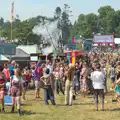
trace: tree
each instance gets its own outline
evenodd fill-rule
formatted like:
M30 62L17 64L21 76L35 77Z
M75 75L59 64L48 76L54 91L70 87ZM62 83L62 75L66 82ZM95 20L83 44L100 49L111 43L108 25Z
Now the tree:
M2 27L4 24L4 20L1 16L0 21L0 38L2 35Z
M39 44L37 45L41 44L42 39L43 39L41 35L39 35L33 34L32 29L33 31L34 26L38 25L40 22L40 17L42 16L39 16L32 18L29 19L24 21L20 21L19 16L20 15L17 15L12 25L12 31L13 35L12 37L13 41L11 41L16 43L17 41L17 44L25 44L23 45L32 44ZM8 20L8 22L5 22L2 27L3 31L2 29L2 37L6 38L7 40L11 40L11 24Z
M98 31L98 19L97 15L96 15L92 13L87 15L82 14L78 17L78 21L75 22L74 25L72 32L72 37L74 37L74 35L79 35L80 37L80 35L87 38L92 37L92 33L94 32L97 33Z
M71 14L70 7L69 5L65 4L64 3L64 8L62 14L62 38L64 45L66 42L66 40L68 40L70 36L70 33L71 23L69 19Z
M115 23L116 24L114 20L116 20L114 18L115 12L113 8L110 7L112 6L102 6L104 7L100 7L98 11L99 15L99 22L100 20L99 25L103 30L103 33L106 34L112 33L115 32L115 25L116 27Z
M4 23L4 18L1 17L0 20L0 27L2 27Z
M62 11L60 7L58 7L55 9L55 13L54 18L56 19L60 19L61 17L61 15Z
M76 35L81 35L86 38L93 37L92 35L93 33L98 34L96 33L107 34L113 34L114 32L115 36L120 36L119 33L120 35L120 10L115 11L111 6L103 6L98 9L98 13L99 13L98 15L91 13L86 15L84 14L80 14L78 18L78 20L76 20L73 26L72 32L71 33L71 37L74 37Z

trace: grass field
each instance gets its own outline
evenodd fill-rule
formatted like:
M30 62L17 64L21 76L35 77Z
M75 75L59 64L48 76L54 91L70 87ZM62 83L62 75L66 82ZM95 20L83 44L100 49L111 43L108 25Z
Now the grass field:
M77 96L77 100L75 101L73 106L64 106L64 95L56 96L56 101L57 105L56 106L48 105L49 106L44 105L44 101L39 99L38 100L34 100L34 91L29 91L27 94L27 100L23 102L22 110L23 112L19 120L119 120L120 118L120 106L116 103L112 103L112 97L111 93L108 94L105 99L106 103L105 104L105 111L95 111L95 106L92 102L92 97L84 98L80 96ZM11 108L10 106L6 106L6 113L4 114L0 114L0 120L18 120L18 117L16 113L12 114L9 113L9 112ZM42 96L43 98L43 95Z

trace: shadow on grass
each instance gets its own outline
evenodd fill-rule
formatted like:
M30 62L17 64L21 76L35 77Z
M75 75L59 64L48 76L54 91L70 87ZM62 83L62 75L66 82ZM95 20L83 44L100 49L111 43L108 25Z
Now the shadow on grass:
M115 108L113 109L106 109L105 111L115 112L116 111L120 111L120 108Z
M84 105L95 105L92 103L75 103L71 106L75 106ZM62 107L66 106L66 107L70 105L60 104L55 105L58 106L59 107L60 106L64 106Z
M21 113L23 113L20 115L35 115L40 114L47 115L49 113L38 112L26 111L24 109Z
M92 103L75 103L72 105L95 105Z
M40 115L38 114L44 115L48 115L48 113L39 112L35 112L28 110L30 111L22 110L21 112L21 116L30 115ZM9 112L5 112L4 114L17 114L17 111L13 113Z
M21 104L21 106L32 106L32 104L27 104L29 103L25 104Z
M69 105L61 104L56 104L56 106L60 107L64 106L63 107L67 106L66 107Z

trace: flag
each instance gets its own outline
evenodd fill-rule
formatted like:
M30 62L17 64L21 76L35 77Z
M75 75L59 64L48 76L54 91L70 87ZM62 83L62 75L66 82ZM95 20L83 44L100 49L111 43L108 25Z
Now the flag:
M11 15L11 23L13 23L14 17L14 1L12 2Z

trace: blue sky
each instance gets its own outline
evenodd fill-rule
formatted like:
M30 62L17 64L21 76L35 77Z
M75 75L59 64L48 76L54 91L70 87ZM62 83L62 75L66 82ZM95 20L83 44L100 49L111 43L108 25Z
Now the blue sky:
M85 14L93 12L93 13L97 13L98 8L102 6L109 5L110 5L116 10L120 9L120 0L14 0L15 1L15 14L19 14L20 18L21 19L23 20L29 18L29 17L33 17L39 15L53 16L55 8L58 6L60 6L62 9L64 4L69 4L73 13L72 12L73 16L71 18L72 21L76 20L79 14L83 13ZM11 4L12 0L1 0L0 7L0 16L4 17L6 21L7 20L10 20Z

